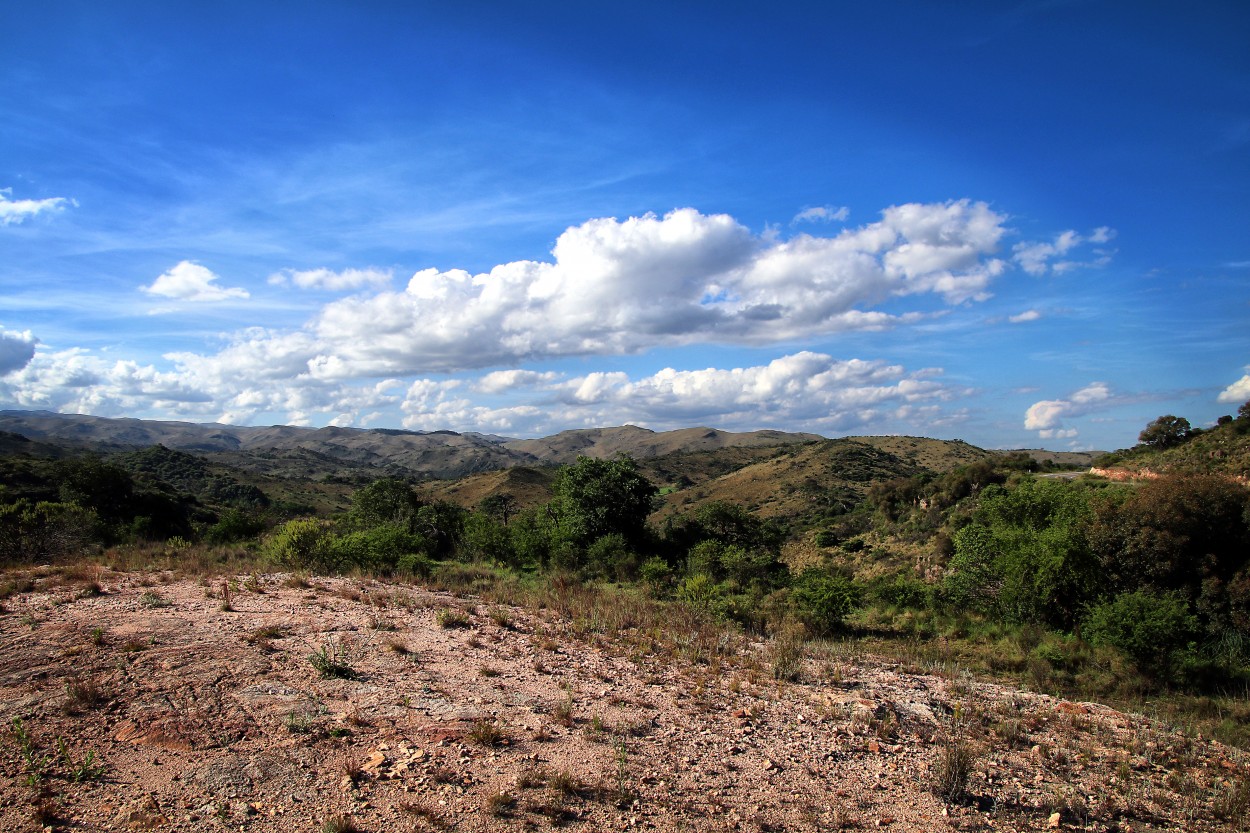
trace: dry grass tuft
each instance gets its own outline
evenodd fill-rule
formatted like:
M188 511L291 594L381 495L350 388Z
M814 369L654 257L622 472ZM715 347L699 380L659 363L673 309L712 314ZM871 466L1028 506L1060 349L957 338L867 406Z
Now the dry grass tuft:
M65 687L66 700L64 704L64 710L66 714L74 714L94 709L106 701L104 693L93 680L76 678L66 682Z

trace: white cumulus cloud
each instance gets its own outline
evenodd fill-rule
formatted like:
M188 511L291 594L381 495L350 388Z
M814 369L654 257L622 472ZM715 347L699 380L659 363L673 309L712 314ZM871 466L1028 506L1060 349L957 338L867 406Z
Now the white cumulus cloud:
M982 203L959 202L895 206L883 212L882 220L826 238L802 234L783 242L755 235L728 215L705 215L693 209L678 209L665 216L596 219L568 229L556 240L551 261L512 261L482 273L428 269L416 273L404 289L342 299L326 305L309 327L319 346L315 360L332 373L350 376L463 370L565 356L628 354L656 347L705 342L760 344L854 330L879 329L915 321L920 315L891 313L875 308L893 298L928 294L949 305L987 298L989 285L1006 267L993 253L1005 232L1004 219Z
M501 393L509 390L531 388L541 385L550 383L558 379L559 375L553 372L541 372L518 369L512 369L491 372L484 375L474 384L474 389L480 392L490 394Z
M161 297L190 302L216 302L234 299L246 299L250 294L243 288L227 288L216 285L219 276L200 264L184 260L156 278L150 286L139 287L146 293Z
M931 368L908 373L902 366L870 360L838 360L824 354L801 351L758 366L681 371L670 368L637 379L624 372L593 372L568 378L545 374L516 376L517 382L532 385L531 394L506 407L488 407L473 401L459 380L416 380L408 389L402 407L406 428L427 430L454 425L463 430L536 435L571 427L634 424L664 429L704 423L741 431L770 426L819 432L848 431L891 424L917 429L943 421L937 405L967 392L936 381L941 372ZM497 374L488 374L471 387L476 390L496 388L484 380Z
M1116 232L1108 227L1099 227L1088 235L1083 236L1072 230L1061 232L1050 242L1019 242L1013 248L1013 261L1028 274L1039 277L1049 273L1060 274L1078 268L1104 265L1110 261L1110 252L1095 248L1093 260L1075 260L1064 257L1079 247L1090 244L1099 245L1107 243L1114 238Z
M1076 436L1076 429L1064 427L1063 420L1084 415L1116 402L1116 398L1108 385L1102 382L1093 382L1063 399L1037 401L1027 409L1024 424L1025 430L1037 430L1042 439L1061 438L1068 438Z
M0 226L5 226L19 224L41 213L61 211L67 204L76 204L71 200L61 197L55 197L38 200L28 199L11 199L12 188L0 189Z
M1240 404L1250 400L1250 365L1246 369L1248 373L1236 381L1231 384L1220 393L1217 400L1222 403L1227 403Z
M1009 316L1008 321L1011 323L1023 323L1038 320L1043 316L1037 309L1030 309L1015 315Z
M853 330L877 330L929 319L947 307L983 300L1014 261L999 256L1007 218L977 201L890 206L878 220L825 235L754 233L728 215L679 208L663 216L592 219L564 230L546 259L503 262L477 274L457 269L423 269L400 288L388 287L389 274L375 269L283 271L270 280L294 288L360 292L325 303L300 329L254 327L238 331L219 349L166 353L160 366L107 359L84 350L46 350L22 333L0 338L0 401L55 410L140 414L160 411L183 418L239 422L280 414L286 421L357 424L400 413L406 426L530 434L577 425L634 423L670 426L698 421L747 430L765 424L831 431L897 425L915 432L962 416L939 406L953 395L938 371L912 370L868 359L839 360L820 353L798 352L752 367L665 370L639 379L621 372L568 375L551 372L539 363L569 357L615 355L709 343L755 346L791 344ZM249 297L246 289L223 287L219 277L203 265L183 260L143 289L147 294L182 301L222 301ZM1066 399L1037 403L1026 418L1037 430L1068 430L1061 419L1096 402L1095 385ZM461 378L424 379L447 372Z
M0 377L24 368L33 358L38 341L29 330L19 332L5 329L0 325Z

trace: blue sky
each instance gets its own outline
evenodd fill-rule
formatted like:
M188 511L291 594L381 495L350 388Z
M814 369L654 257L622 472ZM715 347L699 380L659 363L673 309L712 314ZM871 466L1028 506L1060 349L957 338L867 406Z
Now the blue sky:
M1250 397L1250 5L1228 2L1186 10L1172 3L623 3L52 3L0 10L0 407L203 421L470 430L522 437L625 422L661 429L690 426L956 437L987 447L1113 448L1131 445L1148 420L1170 412L1205 426Z

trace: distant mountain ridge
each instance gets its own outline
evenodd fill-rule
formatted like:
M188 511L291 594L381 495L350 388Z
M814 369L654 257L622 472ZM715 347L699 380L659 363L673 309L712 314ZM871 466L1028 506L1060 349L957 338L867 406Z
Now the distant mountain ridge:
M156 445L220 457L241 468L306 474L306 469L318 468L350 474L405 474L445 479L518 466L558 465L572 462L579 456L607 458L623 453L641 460L678 452L708 451L722 448L775 446L824 440L820 435L769 430L737 433L702 427L660 432L634 426L570 430L539 439L515 439L471 432L459 433L451 431L417 432L393 429L275 426L250 427L61 414L52 412L0 410L0 429L39 442L68 444L103 452L134 450Z

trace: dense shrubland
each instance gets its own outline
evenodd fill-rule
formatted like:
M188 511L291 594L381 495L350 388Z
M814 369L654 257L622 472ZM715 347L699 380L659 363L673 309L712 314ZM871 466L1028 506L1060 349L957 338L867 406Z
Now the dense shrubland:
M1092 698L1129 700L1171 691L1221 704L1226 739L1249 742L1242 700L1250 682L1250 489L1223 474L1175 473L1134 485L1093 479L1049 479L1026 454L1005 455L943 472L926 471L875 483L860 497L848 491L825 504L823 524L793 530L728 501L711 501L652 523L659 490L630 458L582 459L557 471L549 502L523 509L509 494L493 494L471 509L430 497L405 479L383 478L356 489L346 512L296 517L258 490L203 468L194 457L161 449L113 458L41 462L7 459L0 499L0 558L6 562L39 561L147 542L243 552L257 565L320 573L360 573L435 582L498 581L625 592L764 636L802 632L813 638L856 638L881 651L942 668L951 664L1015 678L1037 689ZM1168 419L1143 432L1142 446L1160 442L1170 451L1195 441L1193 430ZM1250 409L1205 433L1241 437L1250 425Z

